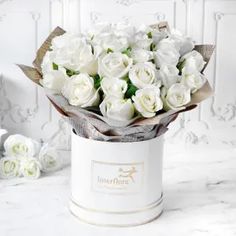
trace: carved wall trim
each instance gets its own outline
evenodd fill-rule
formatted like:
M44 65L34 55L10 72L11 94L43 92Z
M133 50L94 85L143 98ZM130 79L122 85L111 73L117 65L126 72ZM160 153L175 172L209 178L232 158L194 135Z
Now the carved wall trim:
M215 23L215 57L214 64L213 79L213 83L212 85L214 90L216 94L218 90L218 82L217 84L218 79L217 75L218 61L218 55L220 27L220 21L224 18L222 17L231 16L236 16L236 13L217 12L216 11L214 15ZM220 107L216 107L216 100L214 95L212 98L211 107L211 111L212 115L218 119L220 121L233 121L236 116L236 101L232 101L232 103L227 103L224 108Z

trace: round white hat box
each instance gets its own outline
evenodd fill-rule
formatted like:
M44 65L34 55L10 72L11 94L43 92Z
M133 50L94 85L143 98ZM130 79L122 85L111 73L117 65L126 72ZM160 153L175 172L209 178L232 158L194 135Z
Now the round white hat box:
M163 135L159 137L146 141L125 143L123 142L107 142L99 141L83 138L72 132L72 140L71 189L72 193L69 208L73 215L85 222L97 225L112 226L133 226L147 223L155 219L161 214L163 209L162 180Z

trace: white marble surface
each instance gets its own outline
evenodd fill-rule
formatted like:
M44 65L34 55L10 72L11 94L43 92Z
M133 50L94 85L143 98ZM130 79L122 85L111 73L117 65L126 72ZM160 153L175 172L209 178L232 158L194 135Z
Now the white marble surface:
M139 236L143 235L154 236L196 236L223 236L231 236L236 235L236 150L231 148L215 148L191 147L186 149L167 144L164 160L164 184L165 210L161 217L155 221L146 225L130 228L108 228L92 226L81 222L72 216L68 210L67 205L70 193L70 168L68 167L51 175L46 176L34 181L27 181L23 179L7 180L0 180L0 236L66 236L64 235L72 236L107 236Z

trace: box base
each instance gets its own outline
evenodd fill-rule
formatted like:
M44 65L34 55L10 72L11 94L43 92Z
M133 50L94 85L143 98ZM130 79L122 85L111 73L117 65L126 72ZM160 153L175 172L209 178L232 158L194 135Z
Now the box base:
M124 212L118 211L101 211L96 209L92 209L84 207L76 203L75 201L71 200L69 204L69 208L72 214L80 220L86 223L100 226L121 227L125 227L136 226L148 223L156 219L160 216L163 211L163 197L157 200L157 201L144 208L131 211L122 211Z

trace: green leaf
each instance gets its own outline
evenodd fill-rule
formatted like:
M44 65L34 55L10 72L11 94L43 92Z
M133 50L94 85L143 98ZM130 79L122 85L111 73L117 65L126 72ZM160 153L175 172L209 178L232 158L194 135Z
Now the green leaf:
M129 47L123 51L122 52L122 53L128 55L126 56L130 56L132 48L130 47Z
M58 65L57 64L53 62L52 64L53 70L58 70Z
M94 77L93 75L94 82L94 86L97 90L100 86L101 82L102 79L97 73Z
M154 51L155 49L155 44L153 43L151 43L150 47L150 51Z
M112 49L108 48L107 51L107 53L112 53L114 51Z
M66 70L66 74L70 77L74 75L78 75L79 73L79 71L75 71L70 69L65 68Z
M129 81L128 84L128 88L125 94L125 97L128 98L132 98L133 94L134 96L135 94L138 89L138 88L131 83L131 81Z
M181 75L182 72L182 68L183 69L185 63L185 59L182 61L178 62L177 67L179 70Z
M150 33L147 33L148 38L152 38L152 32L148 32Z

